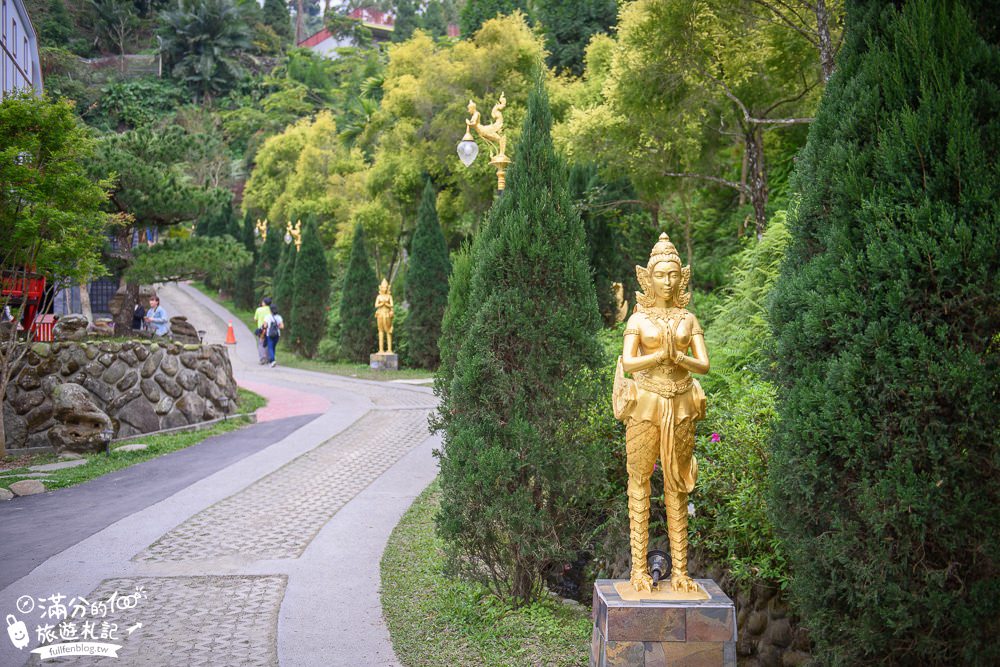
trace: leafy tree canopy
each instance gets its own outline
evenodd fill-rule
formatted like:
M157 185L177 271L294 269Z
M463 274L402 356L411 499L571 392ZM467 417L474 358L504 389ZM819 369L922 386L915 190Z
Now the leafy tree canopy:
M132 282L144 284L159 282L168 282L234 274L251 263L252 255L238 240L228 236L208 237L168 238L152 246L137 248L132 264L126 271L126 279Z

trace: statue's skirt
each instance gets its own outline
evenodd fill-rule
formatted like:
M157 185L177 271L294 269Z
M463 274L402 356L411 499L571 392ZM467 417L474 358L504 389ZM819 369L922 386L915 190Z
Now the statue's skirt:
M693 490L697 476L697 461L693 455L694 443L694 424L705 417L706 398L700 384L693 378L678 382L648 378L637 372L635 376L637 385L636 402L629 415L630 421L647 421L658 425L660 437L660 459L663 466L665 491L676 493L688 493Z

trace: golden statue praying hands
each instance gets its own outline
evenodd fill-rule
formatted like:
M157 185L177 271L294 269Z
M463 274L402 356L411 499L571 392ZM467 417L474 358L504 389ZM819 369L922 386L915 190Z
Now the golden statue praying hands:
M392 341L394 310L394 305L389 284L385 278L380 284L379 293L376 298L374 306L379 339L379 353L392 353Z
M635 591L651 591L654 585L647 566L648 529L650 506L650 480L657 457L662 462L671 562L671 590L680 593L695 593L700 589L687 573L687 499L697 479L697 461L693 455L695 422L704 418L706 402L702 389L690 373L708 373L709 361L702 330L694 315L685 309L690 299L687 289L690 279L690 267L683 267L675 247L664 232L654 246L646 267L636 266L636 273L643 292L636 293L637 305L626 326L622 355L618 361L613 399L615 416L626 424L626 441L631 558L631 584Z

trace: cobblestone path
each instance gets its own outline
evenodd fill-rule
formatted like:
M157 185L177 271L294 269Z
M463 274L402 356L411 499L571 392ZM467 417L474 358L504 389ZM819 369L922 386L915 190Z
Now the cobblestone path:
M388 519L370 515L340 520L337 514L391 470L396 471L419 450L418 485L406 493L413 495L432 477L427 419L437 401L427 388L362 381L284 368L274 369L251 367L252 348L231 351L238 378L257 388L273 387L282 397L308 396L312 406L329 406L329 411L276 445L110 527L47 562L3 592L0 605L28 590L32 596L60 590L96 601L142 589L144 596L134 608L110 611L100 620L117 629L113 643L121 645L117 657L58 657L40 662L36 654L26 664L149 666L397 665L380 614L377 565L387 533L407 504L387 509ZM334 538L343 554L343 535L358 535L354 570L367 579L341 584L323 574ZM331 637L322 614L357 613L357 619L346 636ZM212 304L191 302L184 310L196 326L218 332L221 321L205 322ZM187 298L184 294L165 291L175 303ZM9 664L25 664L26 651Z

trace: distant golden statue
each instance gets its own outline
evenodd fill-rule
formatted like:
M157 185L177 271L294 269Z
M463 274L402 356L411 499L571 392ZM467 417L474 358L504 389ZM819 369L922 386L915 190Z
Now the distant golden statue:
M695 316L684 308L691 298L687 290L691 275L690 267L683 267L678 253L666 234L661 234L652 251L646 267L636 266L636 272L642 291L636 293L636 307L626 326L622 356L618 359L613 398L615 416L626 424L626 441L631 557L631 584L635 591L652 591L653 581L647 567L648 526L650 507L650 480L657 457L662 463L671 561L670 589L678 593L695 593L700 589L687 573L687 499L697 479L697 462L693 454L695 422L704 418L706 405L705 394L690 373L708 373L709 361L702 330Z
M624 297L624 285L620 282L613 282L612 285L615 297L616 308L615 315L615 322L622 322L628 317L628 303Z
M379 342L379 353L393 353L392 346L393 321L394 317L394 303L387 280L383 279L380 285L379 292L375 301L375 314L378 328Z

